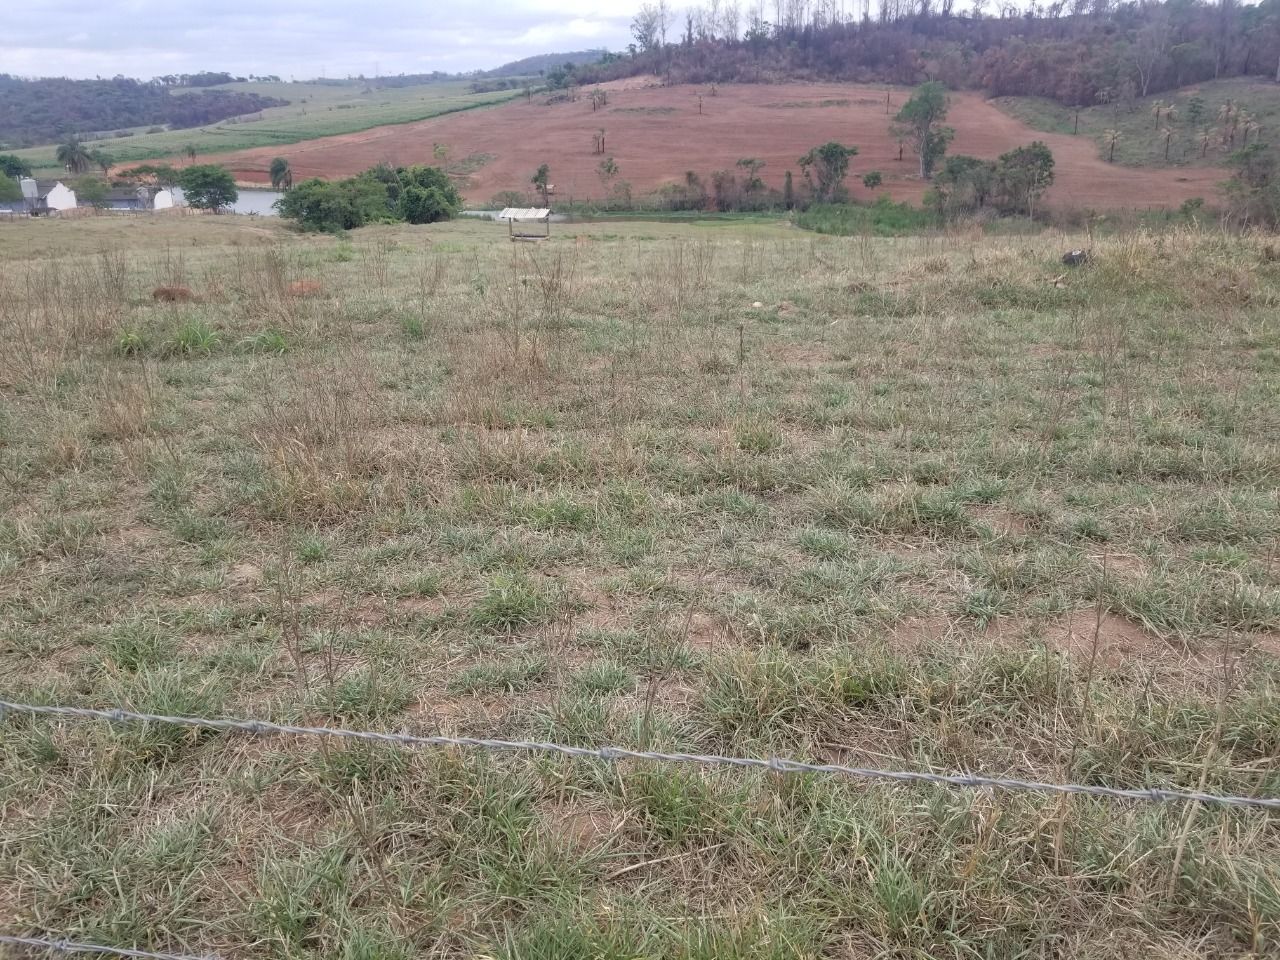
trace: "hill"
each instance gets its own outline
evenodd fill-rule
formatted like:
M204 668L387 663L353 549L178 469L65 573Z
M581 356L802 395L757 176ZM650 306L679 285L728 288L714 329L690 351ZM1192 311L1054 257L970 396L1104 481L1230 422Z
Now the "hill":
M541 54L527 57L507 63L494 69L483 72L483 76L495 78L539 75L570 64L588 65L597 62L609 52L605 48L573 52Z
M625 180L636 197L683 180L690 170L709 185L715 171L732 169L740 158L753 157L766 162L761 175L767 185L780 188L787 169L799 178L798 158L811 147L833 139L858 146L850 181L859 200L873 196L857 181L865 171L881 170L890 196L919 203L926 189L909 151L901 158L886 115L886 88L847 84L721 85L713 97L708 87L667 86L635 80L608 85L608 106L594 111L588 99L552 101L520 99L497 108L275 148L220 155L214 158L229 165L240 179L266 182L268 165L275 154L288 157L296 177L351 175L382 161L403 164L430 162L434 143L448 143L452 156L478 158L463 191L471 203L485 203L502 191L530 192L529 178L540 163L549 163L559 200L601 198L607 190L597 170L602 157L592 152L593 138L602 127L606 132L606 152L620 168L608 190ZM1048 142L1056 158L1057 181L1048 199L1059 206L1113 208L1175 205L1192 197L1213 198L1223 174L1219 168L1184 167L1174 170L1138 170L1104 162L1090 138L1038 132L973 92L954 93L948 121L957 131L951 152L990 158L1037 139ZM892 111L906 98L907 90L889 90Z
M1099 104L1077 110L1043 98L1007 97L995 102L1036 129L1054 133L1069 134L1078 129L1079 135L1093 140L1100 156L1111 157L1111 132L1115 130L1114 159L1117 164L1140 166L1199 166L1223 163L1235 150L1260 138L1274 143L1280 130L1280 92L1272 82L1246 78L1201 83L1124 103Z
M63 78L22 79L0 73L0 145L14 147L50 142L72 135L86 136L98 132L152 126L190 128L287 104L285 100L242 89L204 89L175 96L170 86L119 77L107 80L75 80Z
M233 117L193 129L136 134L95 140L89 145L107 153L120 165L181 155L189 144L201 155L260 147L273 148L314 138L351 133L390 124L400 124L507 100L517 93L505 90L476 92L468 80L432 80L385 89L377 81L355 80L312 82L255 81L226 84L209 91L235 96L252 92L280 103L248 118ZM16 152L32 166L45 170L55 169L54 148L47 140L46 145ZM171 99L183 100L207 95L183 90Z
M776 6L779 15L770 23L758 15L741 17L738 6L716 2L692 9L678 22L659 18L659 8L648 4L633 23L636 53L607 63L576 68L571 79L581 84L653 73L672 83L770 82L803 78L910 84L936 78L951 88L980 90L992 96L1042 96L1066 104L1124 103L1189 84L1238 76L1280 77L1280 0L1249 4L1184 2L1115 5L1062 0L1018 14L1018 5L1005 4L1001 16L977 14L953 16L951 0L881 0L879 20L859 19L855 3L842 15L833 4L798 0Z

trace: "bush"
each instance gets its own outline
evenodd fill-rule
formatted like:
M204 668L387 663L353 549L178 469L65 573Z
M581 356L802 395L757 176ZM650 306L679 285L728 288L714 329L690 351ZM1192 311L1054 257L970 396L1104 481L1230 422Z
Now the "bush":
M796 222L800 227L824 234L894 236L918 232L931 226L932 219L928 212L905 203L895 203L882 194L873 205L823 204L815 205L797 215Z
M282 217L292 220L305 229L330 232L357 228L373 222L399 221L420 224L452 219L461 207L461 198L445 173L438 168L422 166L397 168L381 165L352 178L333 182L311 179L293 187L274 205Z

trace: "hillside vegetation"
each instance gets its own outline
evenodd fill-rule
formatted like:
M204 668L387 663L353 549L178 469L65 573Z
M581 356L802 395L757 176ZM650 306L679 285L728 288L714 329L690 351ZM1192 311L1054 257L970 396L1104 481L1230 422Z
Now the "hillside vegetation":
M1280 512L1280 269L1271 240L1193 231L1096 239L1090 266L1067 272L1059 257L1082 236L831 238L775 225L559 224L543 245L511 245L501 223L370 227L349 239L290 234L280 224L229 216L17 223L0 230L0 674L7 699L404 732L813 760L885 768L1280 797ZM0 717L0 894L6 930L187 954L268 960L853 958L1258 958L1280 949L1280 823L1269 811L877 782L756 770L425 748L30 716ZM159 284L190 286L196 302L156 304Z
M1280 87L1265 81L1236 79L1203 83L1137 99L1129 103L1113 103L1077 109L1044 99L1012 97L998 99L997 104L1035 129L1051 133L1078 134L1095 140L1101 157L1110 158L1114 130L1114 162L1136 166L1197 165L1223 162L1248 143L1275 143L1280 140Z
M119 77L108 80L75 80L63 78L21 79L0 73L0 147L10 147L52 142L68 136L150 126L194 127L287 104L285 100L264 93L257 85L238 89L206 89L174 97L169 86Z
M994 96L1041 96L1067 104L1124 102L1200 81L1254 75L1280 79L1280 0L1266 0L1252 5L1179 0L1138 5L1060 1L1019 14L1017 5L1006 4L999 15L973 15L953 16L951 0L914 2L883 0L877 20L860 20L853 4L842 19L831 4L807 0L775 5L773 21L764 20L766 8L717 3L695 7L678 19L653 3L645 5L633 23L633 54L608 64L580 68L572 79L582 83L648 72L675 83L760 82L817 78L913 84L933 78L954 89L978 89Z

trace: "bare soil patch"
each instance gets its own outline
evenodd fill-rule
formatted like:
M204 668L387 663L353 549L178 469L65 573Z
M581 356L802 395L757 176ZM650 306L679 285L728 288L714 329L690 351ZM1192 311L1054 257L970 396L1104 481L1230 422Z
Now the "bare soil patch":
M767 162L761 176L769 185L780 189L786 170L799 177L797 158L813 146L834 139L858 146L850 183L854 196L863 201L883 191L900 200L920 201L926 187L908 150L899 161L897 140L890 135L883 88L836 83L720 86L715 97L696 86L663 87L625 81L611 86L609 106L594 112L588 99L548 106L541 98L279 147L258 148L206 158L230 166L239 181L267 183L271 158L284 155L297 178L349 176L383 161L403 165L432 162L433 143L446 142L455 156L487 155L493 158L469 175L463 191L469 204L485 203L500 191L530 192L529 178L540 162L549 163L558 200L600 198L606 192L596 171L602 156L593 152L593 138L602 127L606 132L606 155L612 156L635 193L643 193L682 179L688 169L707 179L712 170L731 169L739 158L756 157ZM990 158L1034 140L1044 140L1054 153L1057 180L1048 200L1062 206L1108 208L1166 207L1193 197L1213 197L1223 173L1211 167L1131 168L1105 163L1090 137L1038 132L974 93L954 93L948 123L957 130L952 152ZM885 185L874 193L860 185L860 174L870 170L881 170ZM848 101L820 109L789 108L786 103ZM892 110L904 101L906 92L894 91Z

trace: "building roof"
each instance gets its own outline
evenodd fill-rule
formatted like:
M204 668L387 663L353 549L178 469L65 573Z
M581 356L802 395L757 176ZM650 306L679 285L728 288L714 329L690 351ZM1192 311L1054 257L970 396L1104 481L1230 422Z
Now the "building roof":
M132 201L145 200L148 195L144 188L136 187L115 187L107 190L105 194L105 199L109 201Z
M547 208L504 208L497 219L504 220L541 220L546 219L551 215L551 210Z

